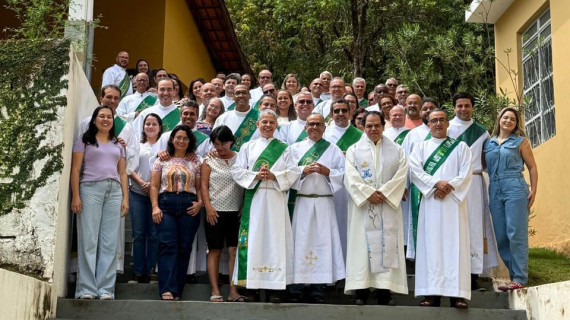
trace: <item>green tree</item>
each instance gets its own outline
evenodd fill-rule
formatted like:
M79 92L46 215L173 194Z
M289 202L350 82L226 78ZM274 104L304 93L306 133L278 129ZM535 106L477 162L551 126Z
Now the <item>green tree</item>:
M227 5L236 27L236 33L254 69L268 68L273 71L278 83L288 73L298 73L303 84L307 84L325 69L349 81L358 76L366 77L369 91L376 84L385 82L387 78L394 77L421 95L434 97L441 103L450 104L453 94L459 91L468 91L477 96L480 106L475 115L488 126L493 122L494 111L504 101L494 98L494 54L492 26L481 24L469 24L464 21L465 8L468 0L317 0L309 2L297 0L226 0Z

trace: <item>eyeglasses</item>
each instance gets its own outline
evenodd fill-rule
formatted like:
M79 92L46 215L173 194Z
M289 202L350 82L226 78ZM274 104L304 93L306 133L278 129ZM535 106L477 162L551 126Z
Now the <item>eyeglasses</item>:
M387 84L388 87L397 87L397 84Z
M313 104L313 101L311 100L298 100L297 103L301 105L308 104Z
M173 139L179 142L189 142L189 139L185 137L182 137L178 136Z
M260 79L270 79L273 77L269 76L260 76Z
M242 95L246 95L249 93L246 91L235 91L234 94L236 96Z
M429 123L433 124L437 124L439 122L444 123L448 120L444 118L437 118L435 119L431 119L430 118Z
M136 80L136 82L148 82L148 80L146 79L140 79Z
M271 94L275 92L275 89L269 89L265 91L262 92L265 94Z
M324 126L324 123L312 122L311 123L307 123L307 127L319 127Z
M342 86L331 86L331 88L335 89L339 89L344 87Z
M340 108L338 109L334 109L333 112L334 114L345 113L345 114L348 113L349 110L346 108Z

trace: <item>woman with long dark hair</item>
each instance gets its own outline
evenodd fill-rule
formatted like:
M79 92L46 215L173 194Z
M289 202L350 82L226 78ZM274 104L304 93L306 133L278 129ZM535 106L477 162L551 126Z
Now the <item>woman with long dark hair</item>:
M150 195L152 206L152 218L157 227L159 245L158 250L159 292L162 300L177 300L182 296L193 242L200 223L200 210L203 206L200 190L200 161L195 157L187 158L195 152L196 146L196 140L189 126L179 125L172 130L166 150L170 156L170 160L164 161L157 159L152 166L151 178Z
M78 245L78 277L76 287L75 297L81 299L93 299L98 297L102 300L114 300L115 273L117 261L117 245L119 233L120 218L126 215L129 209L128 185L126 171L125 149L119 144L115 135L113 110L109 106L103 105L96 108L92 115L87 131L75 143L73 149L71 175L70 181L72 192L71 211L77 215Z

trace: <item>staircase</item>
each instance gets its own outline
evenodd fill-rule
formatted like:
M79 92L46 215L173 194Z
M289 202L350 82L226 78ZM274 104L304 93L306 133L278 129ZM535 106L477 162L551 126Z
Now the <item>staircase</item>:
M69 291L70 297L58 299L56 320L74 319L135 320L179 320L183 319L216 320L231 320L246 319L250 320L281 319L307 320L311 319L344 320L360 319L365 320L392 319L459 320L527 320L526 311L508 309L508 293L494 293L491 281L479 278L479 284L487 291L473 291L469 309L461 310L449 307L449 300L442 297L442 306L438 308L418 307L423 297L414 298L414 275L408 275L409 295L392 294L397 306L380 306L374 305L354 306L354 297L344 295L342 283L328 287L325 291L326 304L277 304L253 302L245 303L209 303L211 292L206 274L198 274L196 284L187 284L181 301L159 301L158 284L130 284L126 283L133 277L131 249L132 243L130 219L127 215L126 227L125 264L125 273L117 276L116 293L116 301L86 300L73 299L74 285L70 284ZM227 298L228 286L224 285L220 287L223 296ZM260 300L264 301L265 291L260 289ZM369 299L369 303L376 302L373 293Z
M325 292L326 304L300 304L240 303L212 303L208 301L210 294L210 285L205 283L188 284L181 301L171 302L159 301L157 284L134 284L118 283L116 287L116 301L83 300L59 298L57 309L57 319L84 319L127 320L158 319L163 320L198 319L202 320L243 319L293 319L297 320L314 319L346 320L351 319L422 319L447 320L456 319L483 320L500 319L527 320L525 310L508 310L508 293L496 293L491 290L472 292L472 298L469 309L461 310L449 307L448 299L442 299L442 306L438 308L418 307L421 297L415 298L411 289L409 295L392 295L397 306L379 306L375 305L359 306L353 305L353 297L344 295L341 287L328 287ZM221 286L223 296L227 296L228 285ZM409 276L410 289L413 288L414 278ZM371 297L368 302L376 301ZM198 280L205 280L202 276ZM486 284L487 289L492 289Z

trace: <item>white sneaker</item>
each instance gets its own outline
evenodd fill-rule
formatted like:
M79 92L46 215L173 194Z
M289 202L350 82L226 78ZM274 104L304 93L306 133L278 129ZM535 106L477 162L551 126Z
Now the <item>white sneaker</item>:
M113 297L109 294L105 293L100 296L100 300L113 300Z
M94 296L89 294L84 294L80 296L79 299L87 300L91 300L94 299Z

